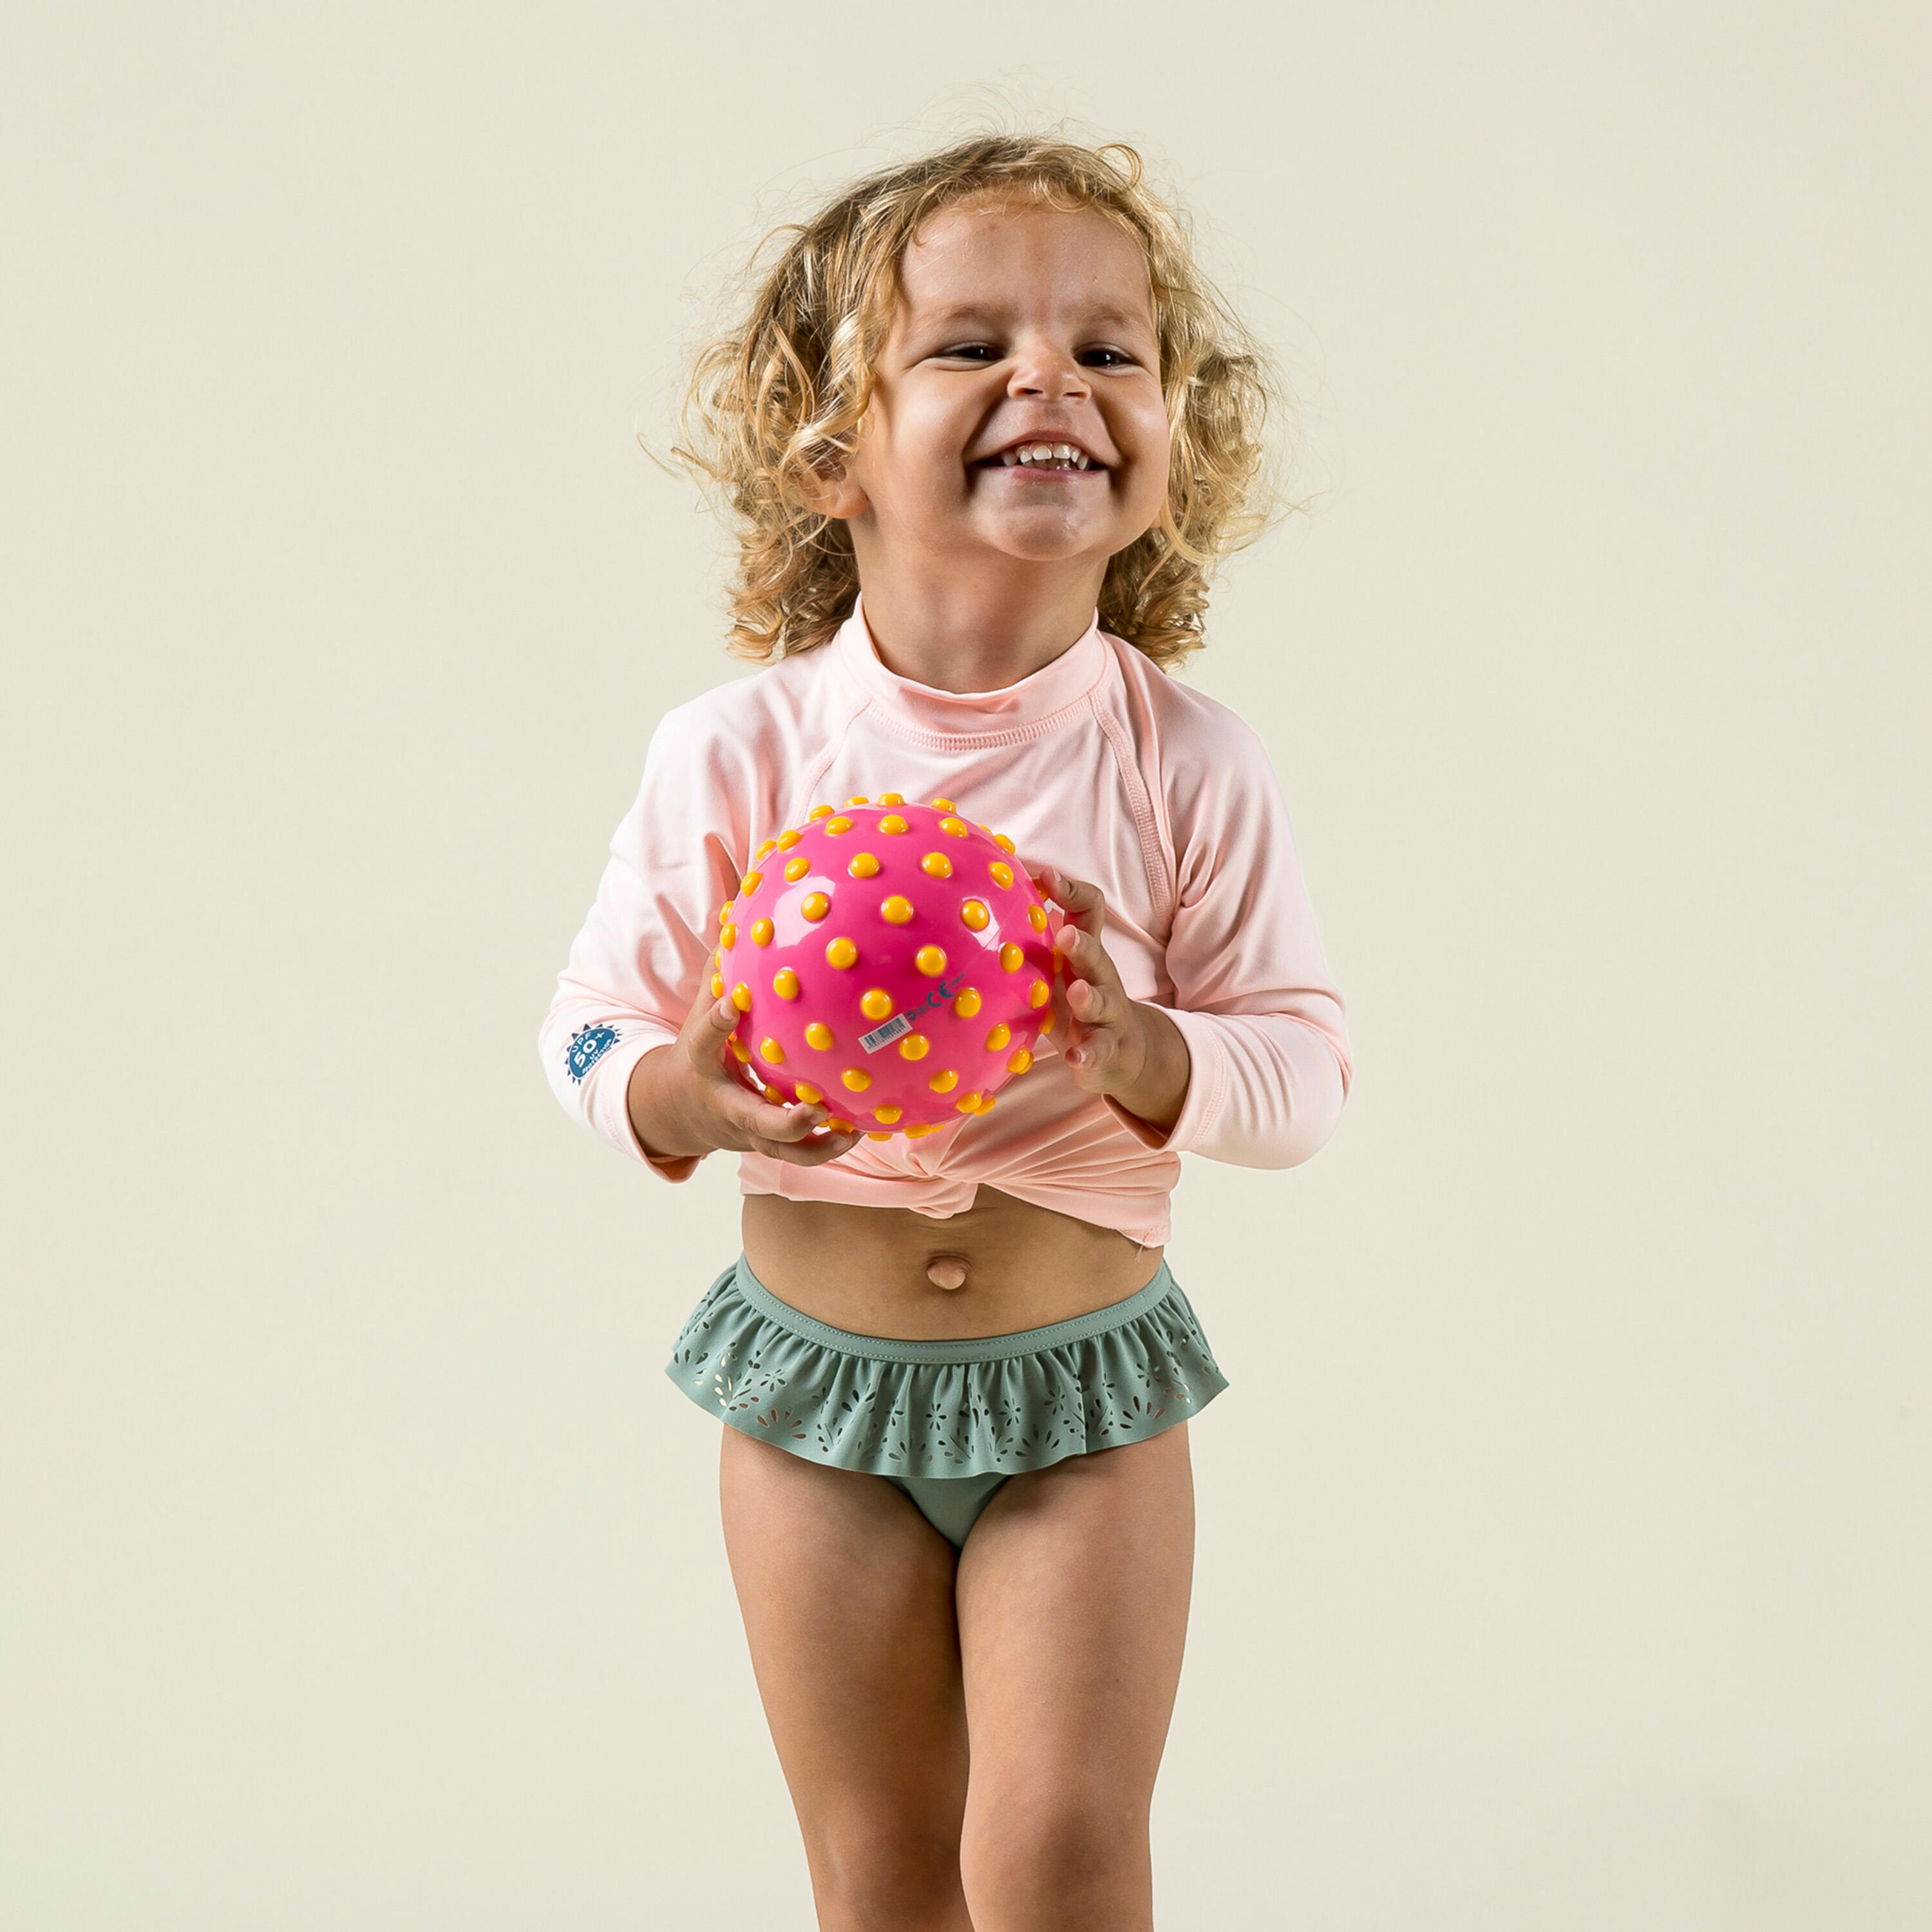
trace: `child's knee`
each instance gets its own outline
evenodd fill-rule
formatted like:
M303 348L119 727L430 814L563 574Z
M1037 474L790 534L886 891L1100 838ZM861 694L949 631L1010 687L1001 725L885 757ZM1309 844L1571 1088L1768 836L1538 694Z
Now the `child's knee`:
M957 1817L908 1816L898 1810L885 1816L860 1807L834 1819L817 1820L805 1832L815 1909L821 1932L964 1932L968 1924L961 1882Z
M1148 1922L1151 1903L1150 1861L1146 1810L1105 1793L1075 1790L1012 1808L991 1808L969 1819L959 1852L962 1876L976 1932L1032 1932L1051 1927L1057 1932L1132 1932Z

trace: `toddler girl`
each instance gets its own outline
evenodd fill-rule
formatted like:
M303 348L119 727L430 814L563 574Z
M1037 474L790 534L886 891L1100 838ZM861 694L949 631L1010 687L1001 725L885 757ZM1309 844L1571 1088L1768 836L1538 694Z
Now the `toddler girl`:
M976 138L857 182L780 240L738 328L702 352L691 387L685 456L724 487L742 538L730 651L765 668L667 712L541 1034L543 1064L565 1107L667 1182L683 1181L710 1150L739 1153L742 1252L712 1282L675 1345L670 1376L722 1422L723 1533L760 1694L802 1831L821 1928L958 1932L1150 1928L1149 1805L1181 1666L1193 1549L1187 1422L1226 1384L1163 1250L1183 1150L1250 1168L1286 1168L1315 1154L1335 1129L1350 1078L1347 1031L1304 890L1282 798L1259 740L1230 710L1167 675L1201 644L1208 568L1254 528L1268 382L1261 358L1192 264L1184 227L1146 188L1132 151L1006 135ZM1040 891L1063 909L1065 975L1034 1065L983 1111L915 1137L839 1104L770 1104L739 1076L726 1042L740 1016L716 949L744 875L816 808L875 831L880 808L934 801L1009 836Z

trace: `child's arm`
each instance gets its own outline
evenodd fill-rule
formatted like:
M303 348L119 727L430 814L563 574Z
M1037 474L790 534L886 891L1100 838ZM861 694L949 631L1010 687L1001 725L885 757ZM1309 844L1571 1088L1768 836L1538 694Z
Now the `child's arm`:
M1089 991L1068 998L1100 1016L1087 1041L1090 1064L1069 1058L1076 1082L1100 1093L1115 1117L1147 1146L1256 1168L1283 1168L1308 1160L1331 1137L1352 1077L1343 1002L1331 982L1306 896L1280 786L1259 739L1230 712L1218 717L1212 757L1178 760L1165 788L1175 850L1177 898L1165 960L1174 988L1172 1004L1131 1001L1104 952L1104 905L1096 888L1076 881L1058 896L1088 938L1072 941Z
M1307 1160L1327 1142L1338 1124L1352 1072L1343 1000L1331 980L1304 885L1281 788L1258 736L1230 711L1220 717L1213 758L1196 765L1186 798L1168 797L1177 865L1177 902L1165 959L1175 992L1169 1016L1187 1042L1193 1066L1186 1105L1163 1144L1239 1166L1281 1169Z
M651 738L638 796L614 834L595 902L574 941L538 1038L539 1049L552 1089L566 1109L608 1142L670 1181L688 1179L700 1156L659 1157L639 1142L626 1099L633 1069L652 1048L677 1042L697 996L717 937L716 912L737 886L761 788L753 756L727 735L697 728L687 706L666 714Z

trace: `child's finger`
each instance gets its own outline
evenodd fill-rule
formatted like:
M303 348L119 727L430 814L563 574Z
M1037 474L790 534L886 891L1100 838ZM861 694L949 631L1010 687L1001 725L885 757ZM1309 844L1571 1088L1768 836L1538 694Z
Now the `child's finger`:
M710 1084L721 1085L730 1096L740 1096L754 1107L780 1114L783 1108L772 1108L732 1073L727 1064L728 1043L741 1015L728 990L724 994L708 1000L700 1012L694 1006L690 1053L693 1064ZM734 1124L745 1126L742 1108L734 1112L725 1110Z
M1068 1009L1084 1028L1096 1028L1118 1026L1126 1018L1129 1004L1123 992L1114 987L1099 986L1083 979L1072 982L1068 989Z
M730 1124L743 1132L765 1139L795 1139L830 1116L827 1108L802 1102L772 1102L748 1083L746 1077L734 1067L724 1052L717 1054L710 1078L714 1106Z
M1055 941L1055 950L1065 962L1071 978L1107 988L1119 988L1122 984L1117 969L1097 936L1071 926L1064 926Z
M727 1040L736 1026L739 1014L728 994L714 999L702 989L685 1028L683 1036L691 1065L704 1078L722 1078Z
M706 1016L712 1044L697 1055L711 1102L724 1125L738 1137L742 1145L772 1157L805 1165L816 1165L849 1150L859 1138L855 1130L818 1136L831 1112L822 1103L772 1103L752 1090L726 1060L727 1042L740 1015L728 994L713 1003Z
M1075 880L1054 868L1049 868L1043 875L1050 896L1071 920L1079 921L1082 928L1096 935L1104 928L1106 904L1100 887L1089 882Z
M855 1128L820 1133L821 1122L829 1117L824 1108L797 1103L790 1108L768 1107L761 1110L765 1115L776 1114L782 1118L784 1124L767 1136L754 1132L750 1138L755 1150L770 1157L795 1164L818 1165L850 1150L859 1137Z
M722 1102L728 1118L748 1134L763 1140L788 1142L800 1140L827 1118L826 1110L801 1102L785 1104L768 1102L742 1088L727 1076L730 1091Z
M830 1116L824 1107L798 1102L786 1106L768 1102L748 1092L728 1074L724 1076L728 1091L719 1096L719 1104L728 1124L742 1135L747 1145L771 1157L812 1164L848 1150L856 1142L856 1132L847 1130L815 1138L812 1136Z

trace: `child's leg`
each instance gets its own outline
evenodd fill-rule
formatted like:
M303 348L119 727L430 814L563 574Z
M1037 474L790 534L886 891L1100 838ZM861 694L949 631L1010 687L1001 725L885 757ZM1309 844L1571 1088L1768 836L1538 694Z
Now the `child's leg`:
M1071 1457L1047 1468L1014 1476L998 1491L968 1536L959 1559L956 1597L971 1748L970 1780L960 1856L975 1932L1148 1932L1153 1923L1148 1828L1151 1796L1180 1676L1191 1586L1195 1518L1186 1424L1133 1444Z
M957 1553L899 1491L884 1479L822 1466L727 1427L722 1431L721 1497L726 1546L763 1704L803 1834L820 1928L833 1932L972 1932L959 1879L959 1842L967 1789L967 1733L953 1592Z

